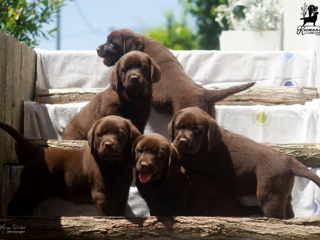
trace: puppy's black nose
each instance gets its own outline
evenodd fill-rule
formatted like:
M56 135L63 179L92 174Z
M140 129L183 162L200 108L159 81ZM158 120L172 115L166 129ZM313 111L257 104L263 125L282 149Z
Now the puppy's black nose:
M149 168L149 164L146 162L140 162L140 166L142 170L143 168L145 170Z
M112 149L114 144L113 143L108 141L109 142L105 142L104 145L107 149Z
M181 137L180 139L179 137L179 145L182 146L187 146L189 142L190 141L186 138Z
M131 82L134 83L138 83L139 81L139 80L138 76L131 76L130 79Z
M96 49L98 54L102 51L102 46L101 45Z

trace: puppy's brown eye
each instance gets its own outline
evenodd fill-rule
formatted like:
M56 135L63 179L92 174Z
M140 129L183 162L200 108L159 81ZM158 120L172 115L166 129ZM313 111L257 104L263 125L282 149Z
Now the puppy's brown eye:
M98 132L97 135L97 137L103 137L103 132Z
M143 153L143 149L137 149L136 151L138 154L142 154Z
M122 132L118 132L117 135L120 139L121 138L124 136L124 133Z

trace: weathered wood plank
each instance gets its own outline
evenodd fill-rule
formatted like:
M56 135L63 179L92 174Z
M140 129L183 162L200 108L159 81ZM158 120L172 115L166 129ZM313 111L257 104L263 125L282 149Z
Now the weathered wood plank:
M258 104L267 105L282 105L303 104L308 101L318 98L317 88L303 87L252 87L242 92L232 95L216 104L223 105L254 105Z
M7 93L12 95L11 112L11 125L20 132L21 132L20 120L22 114L21 113L22 108L21 95L21 90L20 86L21 78L21 44L17 39L13 38L12 45L13 43L12 55L13 59L12 74L12 92ZM15 150L15 145L12 141L11 148L11 158L12 158L16 157Z
M29 46L22 42L21 47L21 80L20 84L21 88L21 99L20 99L22 104L21 109L20 125L21 133L25 132L24 131L24 107L23 102L27 100L29 100L33 101L35 98L34 93L35 95L35 73L36 55L35 51L33 49L29 48Z
M12 125L12 99L13 79L13 68L14 60L13 62L14 43L14 39L12 36L8 35L7 36L6 66L6 80L5 95L5 99L4 103L5 103L4 109L4 113L5 117L4 118L4 122L10 125ZM4 156L8 156L11 157L10 153L11 151L11 147L12 139L7 136L5 139L6 147L5 151Z
M320 235L320 217L301 218L297 218L290 220L281 220L266 218L236 218L214 217L183 217L161 218L156 217L140 218L104 217L55 217L45 218L25 217L1 218L1 235L6 239L42 239L46 238L55 239L125 239L151 239L155 238L160 239L262 239L318 239Z
M22 55L21 60L22 64L21 73L21 78L22 80L20 85L24 87L21 87L22 91L21 92L23 101L28 100L34 101L35 97L35 80L36 60L36 52L27 45L24 43L22 43Z
M244 91L231 96L217 103L217 104L230 105L243 105L262 104L266 105L283 104L302 104L308 101L318 98L318 93L316 88L302 87L253 87ZM51 89L40 92L37 93L37 97L36 101L40 103L44 103L53 104L57 103L80 102L90 101L96 94L106 89L103 88L85 89L78 89Z
M265 143L261 143L268 146L286 155L294 157L299 161L308 167L320 167L320 143L290 144L283 144ZM83 140L30 140L34 142L37 146L47 148L45 147L53 148L68 149L84 147L88 146L87 141Z
M75 88L71 89L54 89L44 90L41 92L37 92L37 95L36 100L38 103L59 104L67 103L72 102L84 102L89 101L95 96L99 93L105 90L105 88L94 88L84 89L78 88Z
M5 122L5 118L6 88L6 76L7 54L7 35L4 33L0 31L0 120L1 122ZM0 133L0 165L1 163L0 172L0 184L2 187L3 171L3 167L2 167L6 160L5 157L8 152L8 137L5 133ZM0 191L0 208L2 211L2 191ZM11 139L9 143L13 140Z
M0 31L0 121L3 122L5 121L5 115L6 85L6 64L7 54L6 52L7 38L6 34ZM4 134L0 134L0 156L4 156L6 147L6 143L5 139L8 137ZM2 166L3 162L3 160L1 157L0 163Z
M300 144L281 144L267 143L263 143L266 145L286 155L288 155L294 157L299 161L305 165L309 167L320 167L320 143Z

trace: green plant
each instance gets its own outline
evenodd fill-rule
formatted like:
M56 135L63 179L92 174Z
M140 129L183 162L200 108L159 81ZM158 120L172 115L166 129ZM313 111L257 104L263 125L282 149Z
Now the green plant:
M164 43L165 46L171 49L176 50L186 50L197 49L199 44L196 36L191 29L187 26L186 21L184 15L180 21L176 21L172 12L165 13L166 19L166 24L163 26L145 29L142 33L146 36L153 38Z
M199 42L199 49L205 49L210 50L215 49L219 49L219 38L221 31L221 27L215 20L217 13L215 10L219 5L226 3L226 0L179 0L179 3L182 4L185 14L191 14L195 18L197 29L196 27L197 35Z
M216 8L217 16L215 20L219 23L221 27L226 27L225 22L229 23L228 24L228 29L233 30L253 30L257 31L272 30L277 30L281 18L282 10L280 0L228 0L226 4L220 5ZM239 17L239 14L234 13L241 8L243 12L243 17Z
M24 42L30 46L33 47L37 46L40 38L44 38L48 39L57 29L55 28L48 31L43 31L42 29L43 25L48 23L52 21L52 17L56 14L59 8L62 7L67 0L0 0L0 29L4 32L13 36L20 41Z

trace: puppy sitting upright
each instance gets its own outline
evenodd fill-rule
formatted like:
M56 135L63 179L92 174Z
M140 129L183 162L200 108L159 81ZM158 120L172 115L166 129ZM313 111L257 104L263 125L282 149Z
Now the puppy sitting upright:
M137 138L133 145L133 149L135 157L136 167L136 185L141 195L145 200L150 210L151 215L164 216L185 215L187 203L187 183L185 175L180 171L181 165L177 150L166 138L161 135L155 133L143 135Z
M308 169L294 158L284 155L270 148L255 142L245 137L228 131L218 126L215 120L199 108L187 108L178 112L174 117L168 127L169 134L173 141L174 145L178 148L181 160L184 168L193 170L203 174L209 177L222 189L239 196L252 195L256 195L260 203L264 216L282 219L295 217L291 204L291 193L294 181L294 176L306 177L314 182L320 187L320 178L314 173Z
M95 121L103 117L111 115L118 115L130 120L138 129L142 134L151 111L152 93L152 84L160 79L161 75L160 69L153 59L146 54L138 51L134 51L124 55L115 66L111 74L110 87L93 98L78 114L73 117L67 125L62 135L62 139L75 140L87 139L87 135L90 128Z
M28 161L22 171L20 184L14 197L9 203L7 215L28 215L45 199L51 196L55 196L79 204L90 204L94 203L98 211L99 215L120 216L124 216L130 186L132 179L132 158L131 153L132 143L137 137L141 135L136 128L129 120L116 116L108 116L95 122L88 135L89 147L74 149L53 149L47 148L43 149L38 147L18 133L15 129L1 122L0 127L7 132L16 140L20 148L28 155Z

